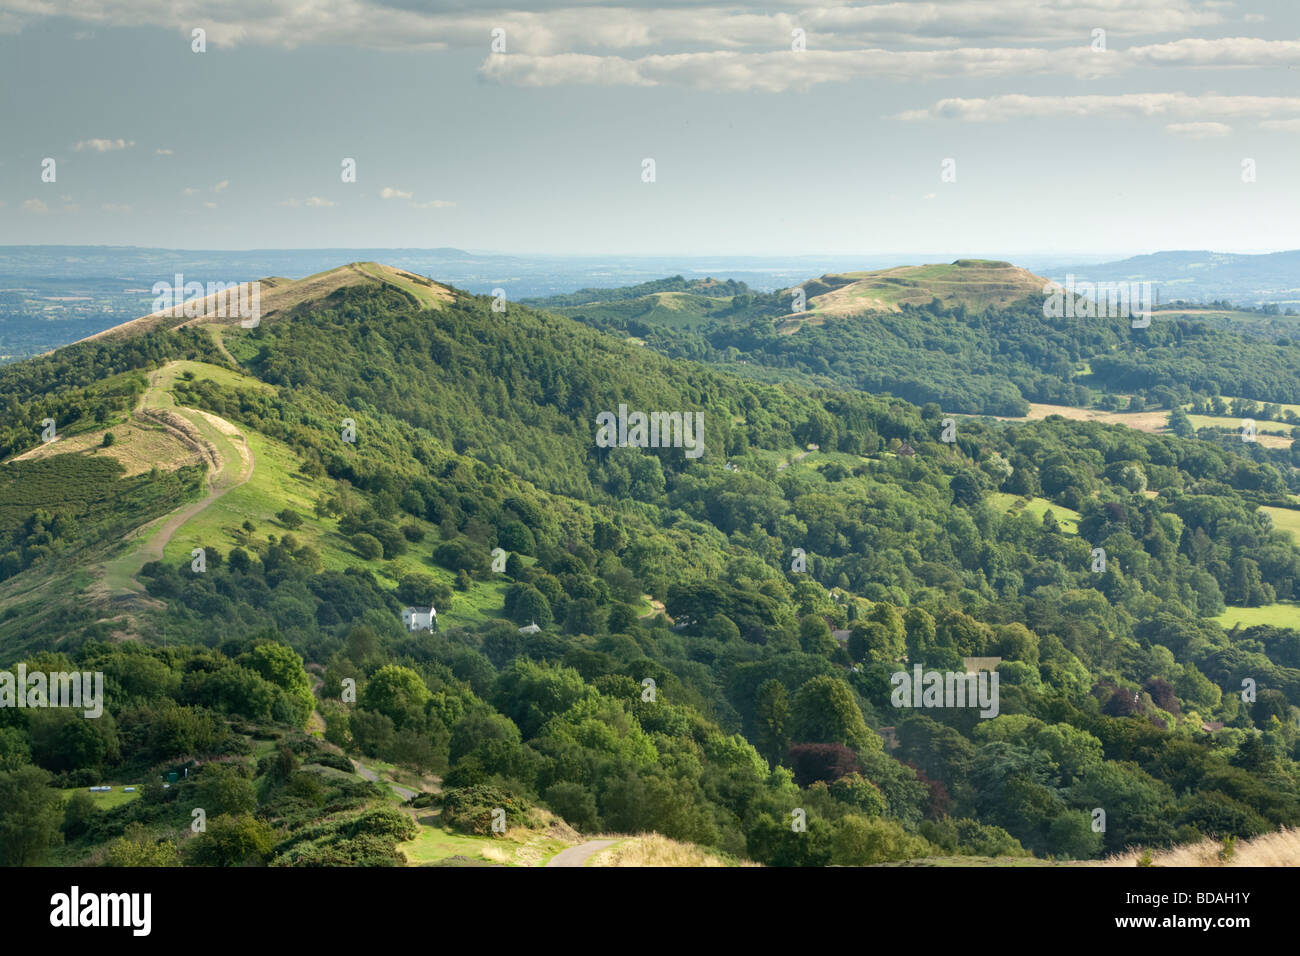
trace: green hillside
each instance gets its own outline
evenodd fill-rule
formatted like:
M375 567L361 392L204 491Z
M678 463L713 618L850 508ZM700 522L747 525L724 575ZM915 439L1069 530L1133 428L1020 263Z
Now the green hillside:
M758 294L746 289L727 296L688 289L680 278L637 286L533 300L538 308L561 313L674 358L697 361L753 380L890 393L917 405L935 403L952 413L1024 417L1034 403L1113 411L1117 408L1160 409L1249 401L1277 409L1300 401L1300 335L1260 335L1254 325L1229 321L1215 311L1167 309L1153 313L1149 327L1133 329L1131 316L1046 315L1043 279L1003 261L959 260L953 263L825 275L790 289ZM1262 444L1261 461L1281 462L1290 471L1289 451L1271 440Z
M1300 549L1280 516L1295 469L1236 446L1061 418L1015 423L963 419L950 432L947 408L844 390L766 383L658 352L556 313L474 296L369 263L331 271L317 293L284 300L254 329L227 322L143 325L0 370L0 449L0 666L104 673L103 719L52 709L0 710L0 825L25 836L4 846L5 862L222 865L540 865L571 849L584 861L596 836L653 833L693 848L617 846L606 858L846 866L921 859L1093 859L1136 845L1164 847L1232 833L1246 838L1300 822L1298 633L1272 619L1228 633L1227 615L1300 602ZM997 659L998 715L985 719L970 707L900 708L890 677L913 666L961 674L969 657ZM598 442L598 417L619 410L703 415L703 451ZM406 605L437 607L437 630L407 632L400 613ZM925 337L927 320L906 307L890 319L901 335ZM974 349L980 322L945 309L924 314L969 329ZM107 801L88 786L139 786L136 799ZM207 831L191 829L192 807L206 808ZM45 416L67 437L42 443ZM1109 814L1104 833L1090 827L1096 806ZM1242 677L1256 681L1255 700L1241 699Z

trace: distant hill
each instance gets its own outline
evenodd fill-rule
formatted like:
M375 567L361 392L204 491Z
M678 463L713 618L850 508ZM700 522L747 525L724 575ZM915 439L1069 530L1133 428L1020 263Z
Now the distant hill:
M980 312L990 306L1005 306L1028 297L1041 296L1048 280L1006 262L992 260L960 259L952 263L909 266L873 271L832 274L802 284L808 307L804 312L792 315L791 322L783 323L783 330L789 330L802 321L820 321L830 317L847 317L869 312L900 312L905 305L924 306L936 300L946 307L961 305Z
M572 294L525 300L527 304L590 321L656 323L675 328L701 328L712 323L743 325L760 315L778 317L780 330L788 333L803 324L819 324L833 317L848 317L881 312L900 312L907 306L922 307L937 301L944 307L962 306L975 312L1040 295L1048 281L1010 263L991 260L959 259L952 263L894 267L880 270L830 273L766 294L739 282L712 279L686 280L679 276L616 289L584 289ZM796 289L804 292L804 310L792 311Z
M1267 402L1300 403L1300 339L1293 316L1193 307L1156 311L1149 326L1134 328L1131 316L1048 315L1043 302L1049 279L1004 261L959 258L955 262L825 274L767 294L746 289L727 296L727 283L690 283L678 276L634 286L530 300L533 305L624 336L670 356L696 360L765 381L785 381L889 393L918 404L933 402L954 413L1024 416L1032 403L1090 407L1106 394L1110 409L1136 394L1142 408L1165 408L1218 394Z
M412 294L426 307L437 307L438 303L451 301L452 295L446 288L417 275L373 262L355 262L297 280L275 277L258 280L259 319L270 320L296 306L325 298L331 293L344 288L390 285ZM119 338L152 331L217 324L224 325L239 325L238 302L251 298L251 291L215 292L194 302L182 302L86 337L83 341ZM199 314L187 317L191 311Z
M1058 267L1049 271L1052 279L1062 282L1067 273L1082 281L1150 281L1156 284L1162 303L1178 299L1200 302L1226 300L1238 305L1251 306L1274 303L1284 306L1300 306L1300 250L1254 255L1200 251L1164 251L1107 263Z

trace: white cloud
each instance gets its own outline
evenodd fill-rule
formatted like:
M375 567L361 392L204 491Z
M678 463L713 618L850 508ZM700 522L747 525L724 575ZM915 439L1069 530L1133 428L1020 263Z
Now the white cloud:
M1285 120L1268 120L1264 121L1259 124L1261 128L1271 130L1291 132L1300 132L1300 119L1287 119Z
M383 187L380 192L380 197L385 200L390 199L412 199L413 192L403 191L390 187Z
M1122 55L1140 65L1194 67L1247 67L1254 68L1288 66L1300 64L1300 41L1276 41L1257 38L1236 37L1232 38L1200 39L1192 38L1156 45L1135 47L1122 51Z
M332 0L327 4L309 4L294 0L231 0L202 9L209 42L216 46L260 45L288 47L337 44L383 49L439 49L449 46L487 49L492 28L506 29L508 54L542 55L595 50L698 48L704 42L716 49L789 49L791 28L806 28L810 48L861 47L885 43L959 45L963 42L1088 42L1092 27L1103 26L1112 36L1184 35L1223 23L1232 7L1215 0L1078 0L1074 2L1007 3L1003 0L900 0L849 5L839 0L792 0L781 13L718 0L616 0L603 4L579 0L516 0L518 9L501 2L495 10L460 2L453 10L422 10L406 0ZM194 24L194 5L166 0L26 0L16 12L0 13L0 32L14 32L44 16L66 17L104 26L156 26L173 29L187 38Z
M1228 118L1265 118L1280 113L1291 114L1300 113L1300 97L1193 95L1179 93L1140 93L1111 95L1043 96L1012 94L983 98L950 98L941 100L929 109L905 111L894 118L905 120L949 119L970 122L1001 122L1014 119L1033 118L1106 116L1111 117L1157 117L1186 118L1195 122L1209 116Z
M291 198L280 202L279 205L283 206L292 207L327 208L336 205L333 201L319 197L312 196L302 200L295 198Z
M174 150L170 148L159 148L155 150L155 155L165 156L169 156L174 155Z
M135 146L134 141L128 141L120 139L92 139L80 141L75 145L74 150L78 152L89 150L102 153L121 150Z
M895 0L851 4L842 0L791 0L785 13L725 0L538 0L505 0L484 10L462 0L450 10L424 10L413 0L335 0L323 5L291 0L229 0L202 10L208 39L215 47L341 45L374 49L483 50L482 76L521 87L578 84L645 86L669 83L720 91L804 89L860 77L931 78L1053 73L1089 78L1137 68L1180 67L1267 68L1300 63L1300 41L1237 37L1181 40L1119 49L1123 39L1189 34L1249 20L1223 0L1043 0L1011 4L1003 0ZM17 12L0 12L0 32L19 30L45 16L61 16L109 26L154 26L175 30L188 40L194 17L192 4L157 0L23 0ZM789 50L794 27L807 31L807 51L795 55ZM1091 30L1107 29L1110 52L1091 50ZM488 53L493 29L505 29L507 53Z
M212 191L219 193L225 190L229 185L229 180L223 180L212 186Z
M1186 123L1172 123L1165 126L1166 132L1195 139L1216 138L1228 135L1232 132L1232 127L1226 124L1217 122L1188 122Z
M103 211L110 213L130 213L132 208L129 204L122 203L105 203L102 207Z
M184 189L182 194L185 196L191 196L195 195L200 191L197 189L192 187L188 187Z
M218 204L216 202L206 201L203 204L205 208L212 209L218 208Z
M412 208L422 209L433 208L453 208L457 205L454 201L438 200L430 200L430 201L419 203L411 203Z
M42 200L36 199L28 199L23 202L22 206L23 210L37 214L45 214L49 212L48 206Z
M640 86L676 85L721 92L780 92L791 89L804 90L825 83L846 82L861 78L916 79L963 77L1019 76L1029 73L1061 73L1081 77L1095 77L1120 71L1125 64L1117 55L1096 53L1086 46L1056 50L1011 48L898 51L884 49L781 51L753 53L718 51L647 56L635 59L575 53L547 56L488 56L480 66L480 75L489 80L514 86L539 87L563 85Z
M1300 65L1300 42L1241 38L1183 41L1099 53L1083 42L1055 49L1022 47L965 47L925 50L809 48L797 54L785 49L742 52L730 49L651 55L636 58L569 52L552 55L488 55L479 66L480 75L491 81L527 88L563 85L648 86L670 84L724 92L804 90L823 83L845 82L860 78L923 79L1053 74L1089 78L1162 67L1223 68Z

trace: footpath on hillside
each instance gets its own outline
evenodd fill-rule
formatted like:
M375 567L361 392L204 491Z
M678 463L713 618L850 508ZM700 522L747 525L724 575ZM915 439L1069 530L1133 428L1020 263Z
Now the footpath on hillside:
M254 457L245 436L230 422L211 413L177 404L169 390L183 362L170 362L150 374L149 385L131 414L138 423L166 429L208 464L207 493L204 497L158 519L136 532L133 538L139 545L108 562L105 568L104 585L111 594L133 593L143 594L145 590L135 577L146 563L162 559L165 549L180 528L222 496L243 485L252 477L255 465Z

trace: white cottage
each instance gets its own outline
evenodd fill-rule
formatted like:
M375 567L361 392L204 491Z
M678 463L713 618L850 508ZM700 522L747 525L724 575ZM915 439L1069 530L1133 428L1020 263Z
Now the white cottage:
M403 609L402 614L403 622L408 631L431 630L436 629L436 609L431 606L426 607L407 607Z

